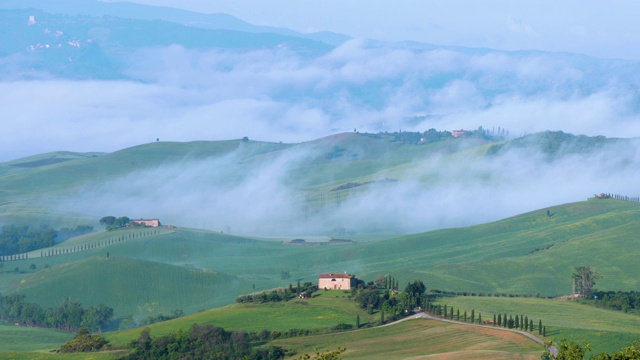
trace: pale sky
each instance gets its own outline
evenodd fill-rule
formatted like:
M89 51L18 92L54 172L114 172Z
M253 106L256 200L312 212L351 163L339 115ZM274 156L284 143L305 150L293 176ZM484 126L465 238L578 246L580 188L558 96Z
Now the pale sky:
M301 32L311 32L323 30L343 33L351 36L393 41L412 40L442 45L454 45L491 48L505 50L539 50L581 53L604 58L625 58L640 59L640 49L638 45L640 2L628 0L610 2L569 0L565 1L544 0L540 1L500 0L479 1L459 0L440 1L428 0L371 0L367 1L337 0L312 1L308 0L228 0L224 1L200 0L134 0L138 3L173 7L207 13L227 13L253 24L285 27Z

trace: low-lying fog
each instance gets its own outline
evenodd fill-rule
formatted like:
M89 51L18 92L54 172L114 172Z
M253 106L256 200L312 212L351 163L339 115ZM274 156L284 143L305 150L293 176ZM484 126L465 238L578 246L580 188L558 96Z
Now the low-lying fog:
M412 131L493 128L507 129L512 137L547 130L613 137L635 137L640 134L639 101L640 66L636 61L605 60L567 54L436 48L382 43L354 39L321 56L300 55L285 48L240 52L186 49L178 45L138 50L127 58L126 81L71 81L41 76L36 79L22 80L14 58L0 58L0 66L13 66L12 74L0 74L0 104L3 120L0 135L0 161L56 150L108 152L158 139L176 141L236 139L246 136L253 140L298 143L340 132ZM636 196L640 177L636 147L621 150L611 148L600 154L575 155L547 163L535 154L510 153L494 158L458 158L434 157L398 177L398 182L369 187L358 196L340 200L340 206L326 206L318 213L317 206L304 200L308 194L292 185L291 176L303 176L297 169L308 155L290 152L250 168L239 167L233 157L176 163L113 180L97 191L87 193L73 200L74 210L101 216L159 217L166 223L240 233L261 234L326 233L334 229L409 232L479 223L565 202L582 200L595 193L610 192Z
M383 233L411 233L446 227L464 226L496 220L529 211L545 208L564 203L584 200L602 192L636 196L640 178L639 141L616 143L594 153L568 155L552 161L537 150L512 150L496 156L440 156L436 154L407 168L380 172L373 178L398 180L352 188L352 195L326 189L320 192L301 187L310 171L300 169L311 158L325 155L319 150L304 150L294 147L258 164L248 165L240 159L239 153L205 160L187 160L133 173L111 181L64 202L73 206L71 210L100 217L106 215L141 217L159 217L164 223L251 235L326 235L340 237L376 232ZM336 178L349 169L346 160L336 160L335 173Z

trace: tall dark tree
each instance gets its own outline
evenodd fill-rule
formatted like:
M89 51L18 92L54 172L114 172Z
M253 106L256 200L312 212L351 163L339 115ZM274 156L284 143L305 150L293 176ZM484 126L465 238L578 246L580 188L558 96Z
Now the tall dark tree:
M409 294L413 300L413 305L420 306L422 297L426 291L426 287L421 280L415 280L412 282L407 284L405 288L405 292Z
M596 280L600 278L600 275L596 272L594 268L587 266L579 266L575 267L575 271L572 275L573 293L578 295L583 298L589 299L593 297L593 293Z

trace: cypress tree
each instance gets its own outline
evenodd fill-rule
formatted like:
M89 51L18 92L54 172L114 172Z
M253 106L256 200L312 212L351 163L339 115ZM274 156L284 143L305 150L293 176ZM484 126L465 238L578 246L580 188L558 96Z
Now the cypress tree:
M542 335L542 324L541 320L539 320L538 329L539 335Z
M460 319L460 312L458 308L456 311L457 321L461 320Z
M520 330L523 330L524 328L524 319L523 315L520 315Z
M515 328L518 329L520 325L519 316L516 315L515 320Z
M447 305L445 303L444 308L444 316L446 320L448 313L447 309Z
M534 328L533 320L531 318L529 326L529 331L532 332L533 332Z
M500 314L498 314L497 322L497 326L501 326L502 324L502 315ZM495 319L495 315L494 313L494 317Z
M465 309L464 314L464 322L468 321L467 320L467 312Z
M478 315L478 323L481 324L482 324L482 317L480 312Z
M529 321L528 316L525 316L525 321L524 319L525 323L525 329L523 330L528 331L529 327Z
M546 326L544 326L543 329L543 337L546 337Z
M473 308L471 312L470 322L473 323L475 322L475 313Z
M451 307L450 310L450 319L453 320L454 314L453 307Z

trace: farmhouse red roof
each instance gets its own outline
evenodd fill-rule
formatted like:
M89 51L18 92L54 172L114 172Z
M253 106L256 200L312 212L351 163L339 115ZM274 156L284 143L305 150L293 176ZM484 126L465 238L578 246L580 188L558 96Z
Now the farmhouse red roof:
M351 274L341 273L323 273L319 275L319 278L351 278L355 276Z

